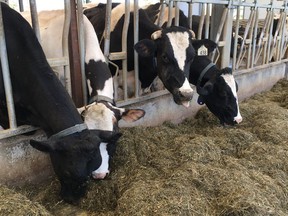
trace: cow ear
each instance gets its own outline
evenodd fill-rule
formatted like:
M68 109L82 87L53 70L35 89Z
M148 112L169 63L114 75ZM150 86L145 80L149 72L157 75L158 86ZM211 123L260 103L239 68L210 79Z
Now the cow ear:
M134 48L139 55L143 57L150 57L155 55L156 49L156 45L154 41L152 40L146 39L142 39L144 40L141 40L137 43L135 44Z
M209 95L212 91L214 86L213 85L212 83L208 81L203 87L197 87L197 93L201 96L205 96Z
M199 52L197 52L199 48L204 46L208 51L208 55L209 54L214 51L217 46L217 45L214 41L207 39L204 39L200 40L192 40L192 45L196 51L197 54Z
M30 145L34 148L40 151L48 153L53 151L55 150L54 147L54 142L50 141L46 140L48 141L42 141L30 140Z
M130 123L136 121L141 118L145 115L145 111L141 109L129 109L125 111L122 115L122 119L125 121Z

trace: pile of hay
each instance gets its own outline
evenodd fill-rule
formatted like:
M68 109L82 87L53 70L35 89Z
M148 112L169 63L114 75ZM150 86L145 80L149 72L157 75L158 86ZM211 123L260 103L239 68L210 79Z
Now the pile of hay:
M24 216L51 216L51 215L44 207L39 204L35 202L30 201L28 198L12 190L7 188L6 186L0 185L0 215L6 216L11 215Z
M55 178L48 183L19 190L32 200L41 203L54 215L210 215L288 215L288 99L288 80L281 80L271 91L257 95L240 104L241 113L243 117L243 123L234 127L222 127L214 116L205 108L198 113L195 119L187 120L180 125L167 124L157 127L122 129L123 135L119 143L115 157L113 158L112 171L108 179L101 181L92 181L86 198L82 200L79 206L71 206L60 201L58 196L59 184Z

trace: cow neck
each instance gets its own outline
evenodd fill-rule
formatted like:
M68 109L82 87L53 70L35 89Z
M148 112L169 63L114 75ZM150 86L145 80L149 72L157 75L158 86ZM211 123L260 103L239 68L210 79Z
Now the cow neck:
M108 102L112 104L114 104L114 100L109 97L102 95L96 95L92 96L89 100L89 104L92 104L94 102L99 102L103 101Z
M215 64L211 62L211 63L208 64L201 72L197 81L197 82L196 86L199 87L200 87L200 86L202 82L202 80L208 71L214 66L215 66Z
M84 123L80 124L77 124L71 127L65 129L49 137L49 140L56 140L63 137L79 132L83 132L81 131L88 129L87 125Z

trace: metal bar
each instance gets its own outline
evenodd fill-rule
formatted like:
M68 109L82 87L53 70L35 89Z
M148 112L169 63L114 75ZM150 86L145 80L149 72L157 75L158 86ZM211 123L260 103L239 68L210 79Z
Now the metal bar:
M205 4L200 5L202 6L201 8L201 12L199 24L198 31L197 39L202 39L202 34L204 22L205 14Z
M259 11L257 8L256 13L256 14L254 22L254 30L252 36L252 52L251 63L251 67L255 67L253 66L256 65L255 59L256 45L256 40L258 25L259 15Z
M159 15L157 23L157 25L161 27L163 22L165 11L166 7L166 3L165 5L164 0L161 0L160 3L161 3Z
M19 7L19 11L21 12L25 11L24 10L23 0L18 0Z
M122 61L123 81L124 95L124 100L127 100L128 96L127 87L127 38L129 25L130 19L130 0L125 0L125 14L123 27L122 38L122 52L125 52L126 54L125 60L124 58Z
M134 44L136 44L139 40L139 5L138 0L134 0L134 23L133 21L134 27ZM138 97L139 95L139 81L138 83L139 77L139 63L138 54L135 50L134 52L134 64L135 82L135 97Z
M172 18L173 8L173 1L171 0L169 0L168 11L168 18L167 27L170 27L172 25L172 21L173 17Z
M179 7L178 2L175 2L175 6L174 7L175 13L174 24L175 26L179 26Z
M70 61L69 59L69 55L68 42L70 25L71 17L71 7L70 0L65 0L64 3L64 13L65 11L63 28L62 37L62 51L63 57ZM66 89L70 95L70 96L72 95L71 84L70 70L70 66L69 61L67 65L63 67L64 71L64 73L65 85Z
M14 129L12 129L12 128L1 131L0 132L0 139L8 138L9 137L19 135L25 133L26 133L37 130L38 129L40 128L28 125L23 125L18 127Z
M214 41L216 42L214 43L218 43L222 32L225 21L226 17L227 19L228 8L226 7L223 12L220 22L219 27L217 32L216 37ZM213 61L214 61L215 55L215 51L214 51L211 58L212 60Z
M161 96L171 94L167 91L169 90L161 90L159 91L153 92L149 94L144 95L137 98L130 98L126 100L118 101L117 101L116 105L119 107L127 106L128 105L139 102L143 102L143 101L159 97Z
M188 8L189 6L188 11L188 20L189 28L192 29L193 25L193 17L192 19L193 11L193 4L191 3L187 4L189 5Z
M251 23L253 19L255 11L253 9L251 12L247 23L246 26L243 37L243 40L240 47L239 57L238 58L237 65L236 67L238 68L241 62L241 59L243 59L243 52L246 41L250 26L251 26Z
M239 27L240 11L241 13L240 6L237 6L236 20L235 33L234 37L237 38L234 41L234 45L233 43L234 48L233 52L232 65L232 70L239 69L236 67L237 53L238 43Z
M76 5L75 0L71 0L70 2L71 6L71 19L69 35L69 58L74 60L70 62L70 66L71 70L70 72L71 78L72 94L72 98L76 106L76 107L80 107L84 105L83 100L82 86L82 82L79 82L79 80L82 80L80 61L79 46L78 32L76 12Z
M87 88L86 87L87 85L85 71L85 49L84 36L84 32L83 13L83 9L82 0L77 0L77 9L78 27L78 32L79 44L80 62L80 67L82 79L82 86L83 100L85 106L88 102Z
M0 58L2 70L4 86L5 90L6 97L6 101L9 119L9 125L11 129L13 129L17 128L16 118L12 90L12 86L10 78L9 67L8 59L7 54L7 50L5 36L3 20L2 13L2 7L0 3L0 49L1 53Z
M107 0L106 8L105 25L105 30L103 35L104 39L104 55L107 59L108 58L110 50L110 43L111 23L111 16L112 4L112 0ZM99 43L101 43L100 41Z
M30 5L31 19L33 29L37 37L39 42L41 41L40 34L40 29L38 19L37 8L36 4L36 0L29 0Z
M209 37L209 32L210 20L210 16L211 4L207 4L206 9L205 25L205 38L208 39Z
M223 13L226 13L226 18L227 19L223 18L225 23L224 23L222 36L223 40L225 43L225 45L222 50L221 63L221 68L228 67L230 62L231 41L232 33L231 35L233 23L233 11L230 6L231 5L228 5L227 10L227 12L225 12L226 10L226 8L225 8ZM221 24L220 22L220 26L221 28Z

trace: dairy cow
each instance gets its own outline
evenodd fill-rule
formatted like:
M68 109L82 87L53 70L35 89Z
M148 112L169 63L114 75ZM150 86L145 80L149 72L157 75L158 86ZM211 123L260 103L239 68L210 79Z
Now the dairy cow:
M166 88L173 96L175 103L180 105L189 106L189 102L193 95L193 90L188 81L189 73L189 69L195 55L195 51L194 47L209 42L209 40L192 40L193 32L187 29L182 27L160 28L151 21L144 10L140 8L139 13L139 42L134 46L139 55L139 79L143 89L149 87L157 75L160 78ZM110 52L116 52L121 51L121 47L122 29L124 21L124 4L119 4L112 9L111 14L112 19L111 24L110 47ZM96 32L103 32L103 25L105 17L105 11L102 4L101 10L96 7L85 10L84 13L92 23ZM134 59L133 26L133 22L130 22L127 39L127 51L128 71L134 70ZM119 67L122 68L121 61L114 61ZM102 40L102 35L97 35L101 42ZM133 15L133 10L131 9L131 18Z
M50 155L51 161L55 172L61 184L61 190L60 194L65 201L72 203L77 202L80 198L84 196L87 188L87 182L93 170L95 170L101 165L101 159L99 146L101 142L109 142L119 135L110 131L92 130L88 130L68 93L63 86L52 70L47 61L42 48L28 22L18 13L5 4L1 3L7 48L7 52L16 114L17 120L17 125L27 124L37 126L42 128L48 137L47 141L42 141L30 140L30 144L35 148ZM2 70L0 68L0 123L5 129L9 126L7 106L5 95L5 91L2 76Z
M197 102L201 105L206 104L208 108L220 121L221 125L233 125L242 121L242 117L240 112L237 93L238 87L234 77L232 73L232 69L227 67L223 69L219 69L216 65L212 63L210 59L205 56L200 56L196 55L191 67L190 71L189 82L195 85L197 92L199 95ZM213 50L212 46L209 50Z
M140 109L135 109L119 108L115 105L114 96L113 81L112 76L100 47L97 37L92 25L85 15L83 17L84 31L85 53L84 57L85 61L85 73L87 81L88 95L89 104L78 109L89 129L94 129L118 132L119 130L118 121L122 119L127 122L133 122L141 118L145 115L145 111ZM64 21L64 10L55 10L53 11L41 11L38 15L42 45L45 53L48 58L62 57L62 32ZM100 150L102 161L100 167L92 172L92 177L96 179L103 179L109 172L109 160L115 151L117 139L121 136L119 134L117 138L115 137L107 143L103 142L100 145ZM22 14L26 19L30 21L30 15ZM57 68L58 73L61 69Z
M219 119L221 124L226 124L233 125L242 121L242 117L240 113L236 88L237 84L230 68L219 69L207 56L210 53L218 46L215 42L210 42L201 47L202 51L202 55L201 52L200 47L196 47L196 55L190 67L189 82L197 87L196 90L199 95L198 102L200 105L206 104L209 110ZM145 8L151 20L158 24L160 3L151 5ZM181 10L180 11L179 24L188 27L187 18ZM168 8L165 8L164 12L164 16L160 25L166 26L168 19ZM199 23L199 21L193 17L193 29L197 34ZM175 13L171 16L175 17ZM174 23L174 19L173 17L172 23Z

